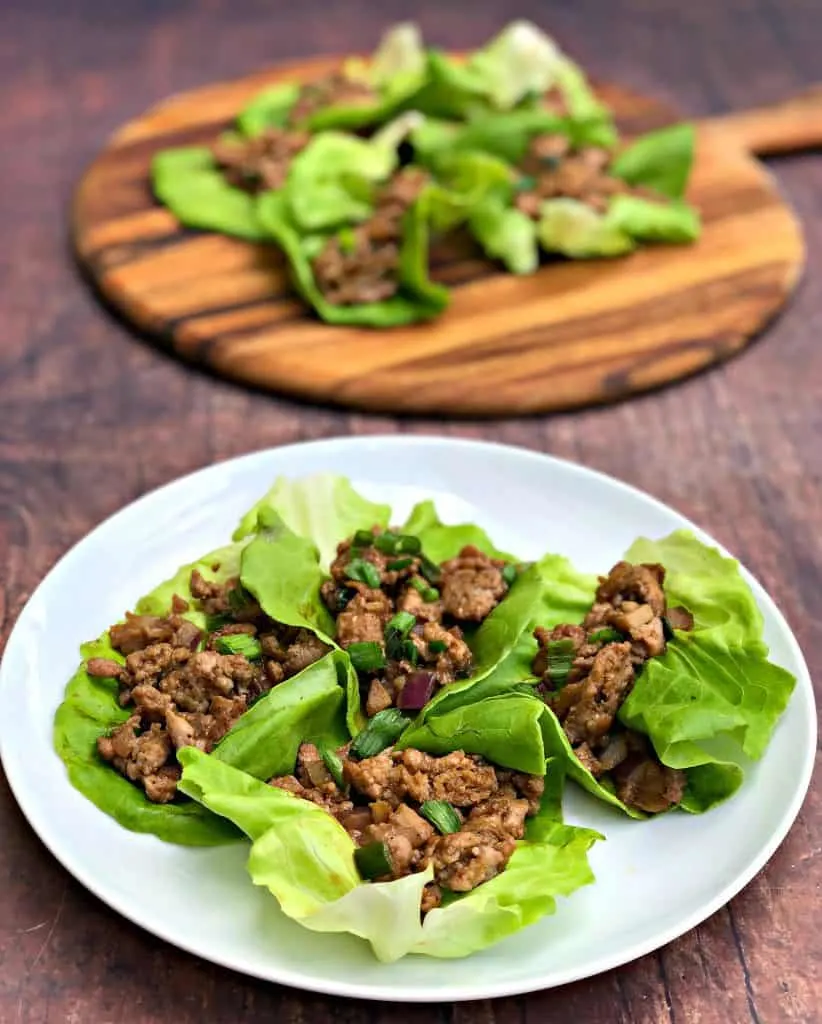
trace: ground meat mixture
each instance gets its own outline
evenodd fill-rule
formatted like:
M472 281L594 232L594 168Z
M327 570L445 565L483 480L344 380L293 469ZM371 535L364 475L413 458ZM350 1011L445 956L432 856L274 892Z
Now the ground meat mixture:
M257 697L324 656L328 649L311 631L275 624L233 580L220 584L208 581L196 569L191 575L190 588L198 609L211 618L205 632L180 614L190 609L187 603L175 597L169 617L127 614L124 622L109 629L111 645L125 656L125 664L106 658L91 658L85 667L91 676L117 679L119 686L119 702L133 711L128 719L108 736L98 739L98 753L127 778L142 787L152 802L164 803L174 799L180 772L174 753L184 746L194 746L209 752ZM220 651L220 639L247 637L258 643L258 657Z
M285 184L293 158L304 149L310 140L310 135L305 132L275 127L271 127L252 138L241 138L219 141L211 147L215 161L229 183L235 187L253 193L282 188Z
M297 126L317 112L333 106L355 107L370 106L378 101L378 95L367 83L346 77L343 73L338 71L303 86L296 102L289 113L289 123Z
M544 784L543 778L496 768L478 756L457 751L438 758L414 749L396 751L389 749L373 757L356 761L345 746L337 752L342 759L344 786L338 788L313 744L302 744L295 775L270 779L271 784L319 805L339 821L359 847L382 842L391 870L375 879L381 881L398 878L433 867L435 880L425 887L421 909L423 914L439 905L443 891L466 892L501 873L525 833L526 819L538 811ZM441 834L420 811L426 800L446 801L456 813L460 828L456 832Z
M463 548L457 556L437 566L424 557L415 538L407 538L409 551L390 552L391 544L382 543L386 537L400 537L396 531L383 531L377 526L371 531L362 531L338 545L337 554L330 567L331 578L321 588L322 598L336 620L336 640L344 650L361 644L377 645L385 663L374 670L359 669L364 707L369 718L392 705L413 710L420 708L419 695L429 698L439 688L471 674L472 652L463 635L463 626L481 624L506 594L510 585L503 572L515 572L515 567L489 557L471 545ZM398 613L410 622L400 643L390 641L391 625Z
M400 286L398 273L401 249L403 216L415 200L428 179L427 174L418 168L409 167L401 170L378 193L374 212L370 218L348 231L331 237L312 263L317 284L327 301L337 305L349 305L383 301L396 294Z
M482 621L496 606L508 589L501 573L506 563L501 560L491 558L472 546L465 546L457 557L442 564L442 595L444 610L457 620L477 622Z
M545 200L562 197L582 201L598 212L605 212L612 197L619 194L633 195L652 200L662 198L647 188L631 185L608 172L614 155L607 149L590 146L573 148L568 136L556 134L544 134L532 138L527 154L520 165L523 186L516 199L516 207L532 219L539 219L542 204Z
M619 798L627 805L649 813L664 811L681 802L685 786L685 773L662 765L645 736L623 727L616 716L647 659L664 654L671 628L692 629L693 617L683 608L668 609L664 589L665 569L659 564L633 564L623 561L615 565L607 577L600 578L594 604L581 625L563 624L551 630L536 628L535 635L540 648L532 666L535 674L543 679L544 698L559 719L578 759L597 779L608 775Z

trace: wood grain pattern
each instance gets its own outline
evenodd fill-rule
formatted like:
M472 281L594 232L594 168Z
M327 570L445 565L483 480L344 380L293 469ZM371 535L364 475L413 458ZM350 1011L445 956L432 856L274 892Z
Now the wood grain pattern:
M792 291L803 264L801 230L767 171L732 141L759 127L758 142L765 141L770 121L760 112L732 130L706 123L700 132L690 198L703 214L704 232L696 246L647 247L618 261L553 262L525 279L502 273L470 245L451 245L433 254L434 276L453 288L451 308L433 323L383 331L325 326L292 294L284 261L274 248L185 230L154 203L147 180L151 154L166 147L213 140L261 87L283 79L309 80L339 65L339 57L299 63L172 97L120 129L85 174L74 199L73 224L75 245L83 266L106 299L138 328L152 333L183 357L232 378L306 398L367 409L450 415L530 413L607 402L682 378L737 352L776 315ZM667 107L614 85L600 87L626 134L638 134L674 119ZM796 136L801 115L788 118Z
M822 160L808 155L779 162L779 183L801 217L808 248L808 272L790 307L757 344L713 372L629 402L573 413L485 422L367 415L303 404L195 372L141 342L104 314L78 279L66 245L66 208L77 180L107 134L166 95L304 54L371 48L385 26L410 15L420 19L428 36L447 47L478 45L510 15L498 0L474 0L470 8L443 0L344 0L188 0L174 5L152 0L111 0L13 0L0 6L0 128L7 143L2 152L0 293L0 650L24 602L57 558L105 517L143 493L195 468L254 449L322 437L399 431L485 438L570 458L615 475L673 504L737 553L776 598L804 649L819 696L822 677L822 347ZM818 911L822 882L822 773L818 772L797 823L768 865L733 902L684 937L624 968L563 988L518 998L453 1006L400 1006L320 997L257 982L197 960L142 932L87 893L35 838L0 777L0 1024L602 1024L821 1024L822 923ZM520 0L515 13L539 21L598 73L705 117L757 106L796 92L819 77L822 30L818 0L738 0L724 5L701 0ZM163 233L161 218L145 230Z

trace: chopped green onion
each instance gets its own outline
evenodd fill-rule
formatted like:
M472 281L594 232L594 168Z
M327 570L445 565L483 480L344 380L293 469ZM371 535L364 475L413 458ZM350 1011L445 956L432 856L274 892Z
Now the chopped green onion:
M508 564L502 569L501 574L506 584L510 587L515 581L517 577L517 567L513 564Z
M420 805L420 813L443 835L459 832L462 824L460 818L455 809L449 802L442 800L427 800Z
M335 783L340 790L344 790L346 786L342 760L336 752L325 743L319 743L318 749L325 765L334 780Z
M229 655L242 655L251 661L262 657L262 649L259 641L253 636L247 633L236 633L216 637L215 645L219 653Z
M225 614L220 614L216 615L210 615L206 616L205 625L206 631L209 633L215 632L222 627L228 624L231 620L229 616Z
M409 557L399 559L387 562L386 569L389 571L399 571L407 568L413 564L413 558Z
M411 535L400 535L397 540L396 553L409 553L413 555L418 555L421 551L421 542L418 537Z
M369 562L361 558L354 558L348 564L345 571L349 579L362 582L373 589L378 589L380 585L381 579L380 573L376 566Z
M393 554L397 553L397 545L400 539L398 535L390 531L386 531L372 539L373 543L376 548L383 553L388 554Z
M392 874L393 870L389 852L385 843L381 841L376 841L354 850L354 858L356 866L362 878L366 880L370 880Z
M538 182L536 176L522 175L516 185L517 192L529 191L533 190Z
M419 652L412 640L408 639L402 642L402 650L404 659L409 661L413 665L417 665L419 657Z
M386 632L395 630L405 638L416 623L416 618L413 614L403 611L395 614L386 626Z
M426 581L418 576L411 580L411 585L418 591L425 602L430 603L437 600L440 596L439 591L435 588L430 586Z
M420 570L422 574L431 584L435 584L439 582L441 578L441 572L439 566L423 554L420 557Z
M408 655L407 650L407 645L414 647L413 643L406 639L410 631L416 623L416 617L408 612L399 612L389 621L385 629L386 650L388 657L395 661L408 657L410 661L416 654L416 648L414 655Z
M569 638L559 640L550 641L546 649L548 662L546 674L553 683L562 686L566 681L571 671L575 654L574 641Z
M235 614L240 613L245 610L249 603L249 596L243 588L239 584L228 592L228 600L231 611Z
M363 530L357 530L352 541L352 547L368 547L374 545L375 536L371 531L362 529Z
M621 641L623 637L622 633L612 628L602 628L588 635L588 641L594 644L599 643L604 644Z
M445 641L441 640L433 640L428 642L428 648L431 653L442 653L446 651L447 645Z
M354 252L356 248L356 236L353 230L349 227L344 227L337 232L337 239L341 252L345 254L350 254Z
M370 719L365 729L358 734L352 741L349 751L350 756L360 759L369 758L378 754L394 743L405 729L409 720L396 708L388 708L379 712Z
M346 649L354 668L359 672L373 672L384 668L386 663L384 654L379 644L373 642L356 642L349 645Z

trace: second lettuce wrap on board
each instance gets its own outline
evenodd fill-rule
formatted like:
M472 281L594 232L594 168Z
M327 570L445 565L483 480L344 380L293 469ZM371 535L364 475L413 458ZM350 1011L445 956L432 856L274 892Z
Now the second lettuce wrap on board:
M519 274L533 273L539 265L539 251L580 259L623 255L645 242L687 243L696 240L700 231L699 215L683 198L693 161L694 137L692 125L680 124L644 135L614 155L599 143L597 123L576 122L544 111L523 110L504 116L485 116L465 125L425 121L411 133L418 157L446 183L471 153L482 152L507 164L508 181L490 187L484 199L473 207L468 226L488 256L501 260L509 271Z

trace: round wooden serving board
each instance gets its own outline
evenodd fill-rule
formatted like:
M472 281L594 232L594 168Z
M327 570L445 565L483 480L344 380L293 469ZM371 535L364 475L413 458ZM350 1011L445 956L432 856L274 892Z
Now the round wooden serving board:
M610 401L685 377L740 350L784 305L800 277L804 254L800 227L768 171L750 154L784 151L822 143L822 95L818 90L774 108L733 115L699 124L697 157L689 197L704 217L704 234L694 246L648 247L620 260L551 263L530 277L512 277L482 258L467 239L449 241L433 254L434 276L454 289L449 310L433 323L384 331L326 326L292 292L278 249L185 229L152 198L148 177L150 158L162 148L213 141L257 90L283 78L311 79L338 65L340 58L322 58L174 96L120 129L85 173L74 198L73 235L80 261L104 297L133 325L159 338L185 359L237 380L314 400L373 410L444 415L502 415L548 411ZM600 89L627 135L636 135L673 121L673 113L655 101L607 84Z

